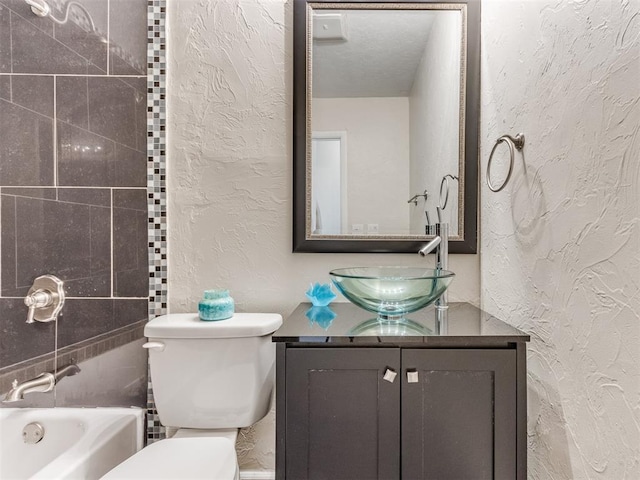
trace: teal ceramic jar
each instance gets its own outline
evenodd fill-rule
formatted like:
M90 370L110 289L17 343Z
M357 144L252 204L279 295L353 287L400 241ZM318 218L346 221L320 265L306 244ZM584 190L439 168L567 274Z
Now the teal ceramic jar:
M227 319L233 316L234 312L234 300L229 294L229 290L205 290L203 300L199 302L199 316L202 321L215 321Z

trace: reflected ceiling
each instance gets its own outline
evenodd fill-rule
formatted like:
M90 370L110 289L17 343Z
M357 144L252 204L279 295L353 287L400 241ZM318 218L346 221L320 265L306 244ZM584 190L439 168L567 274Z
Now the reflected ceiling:
M313 96L321 98L377 97L401 97L408 96L411 89L415 73L423 54L435 12L385 11L343 11L339 12L342 17L343 29L347 39L314 39L313 58L315 72L322 72L322 75L313 75ZM393 37L402 31L402 43Z

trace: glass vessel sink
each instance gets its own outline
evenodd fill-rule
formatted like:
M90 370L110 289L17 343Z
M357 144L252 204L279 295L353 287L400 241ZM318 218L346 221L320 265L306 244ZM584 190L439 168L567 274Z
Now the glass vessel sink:
M398 322L409 322L405 318L406 314L419 310L433 303L449 286L455 275L452 271L410 267L355 267L338 269L330 271L331 279L338 289L349 301L366 310L377 313L377 321L389 323Z

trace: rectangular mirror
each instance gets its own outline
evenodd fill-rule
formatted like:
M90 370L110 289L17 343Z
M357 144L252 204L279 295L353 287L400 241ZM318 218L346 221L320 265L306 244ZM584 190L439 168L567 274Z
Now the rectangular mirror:
M425 227L440 220L450 224L450 252L455 253L475 253L477 248L477 182L479 99L480 2L439 2L425 1L381 3L294 0L294 252L414 252L431 237L425 234Z

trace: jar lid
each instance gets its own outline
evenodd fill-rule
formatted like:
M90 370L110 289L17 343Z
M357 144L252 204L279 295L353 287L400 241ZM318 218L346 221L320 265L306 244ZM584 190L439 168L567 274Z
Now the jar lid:
M229 290L223 289L214 289L210 290L205 290L203 296L205 300L211 300L229 297Z
M144 332L145 336L151 338L235 338L261 336L273 333L282 323L282 318L280 314L260 313L236 313L229 319L212 322L201 321L198 314L170 314L157 317L149 321L145 327Z

